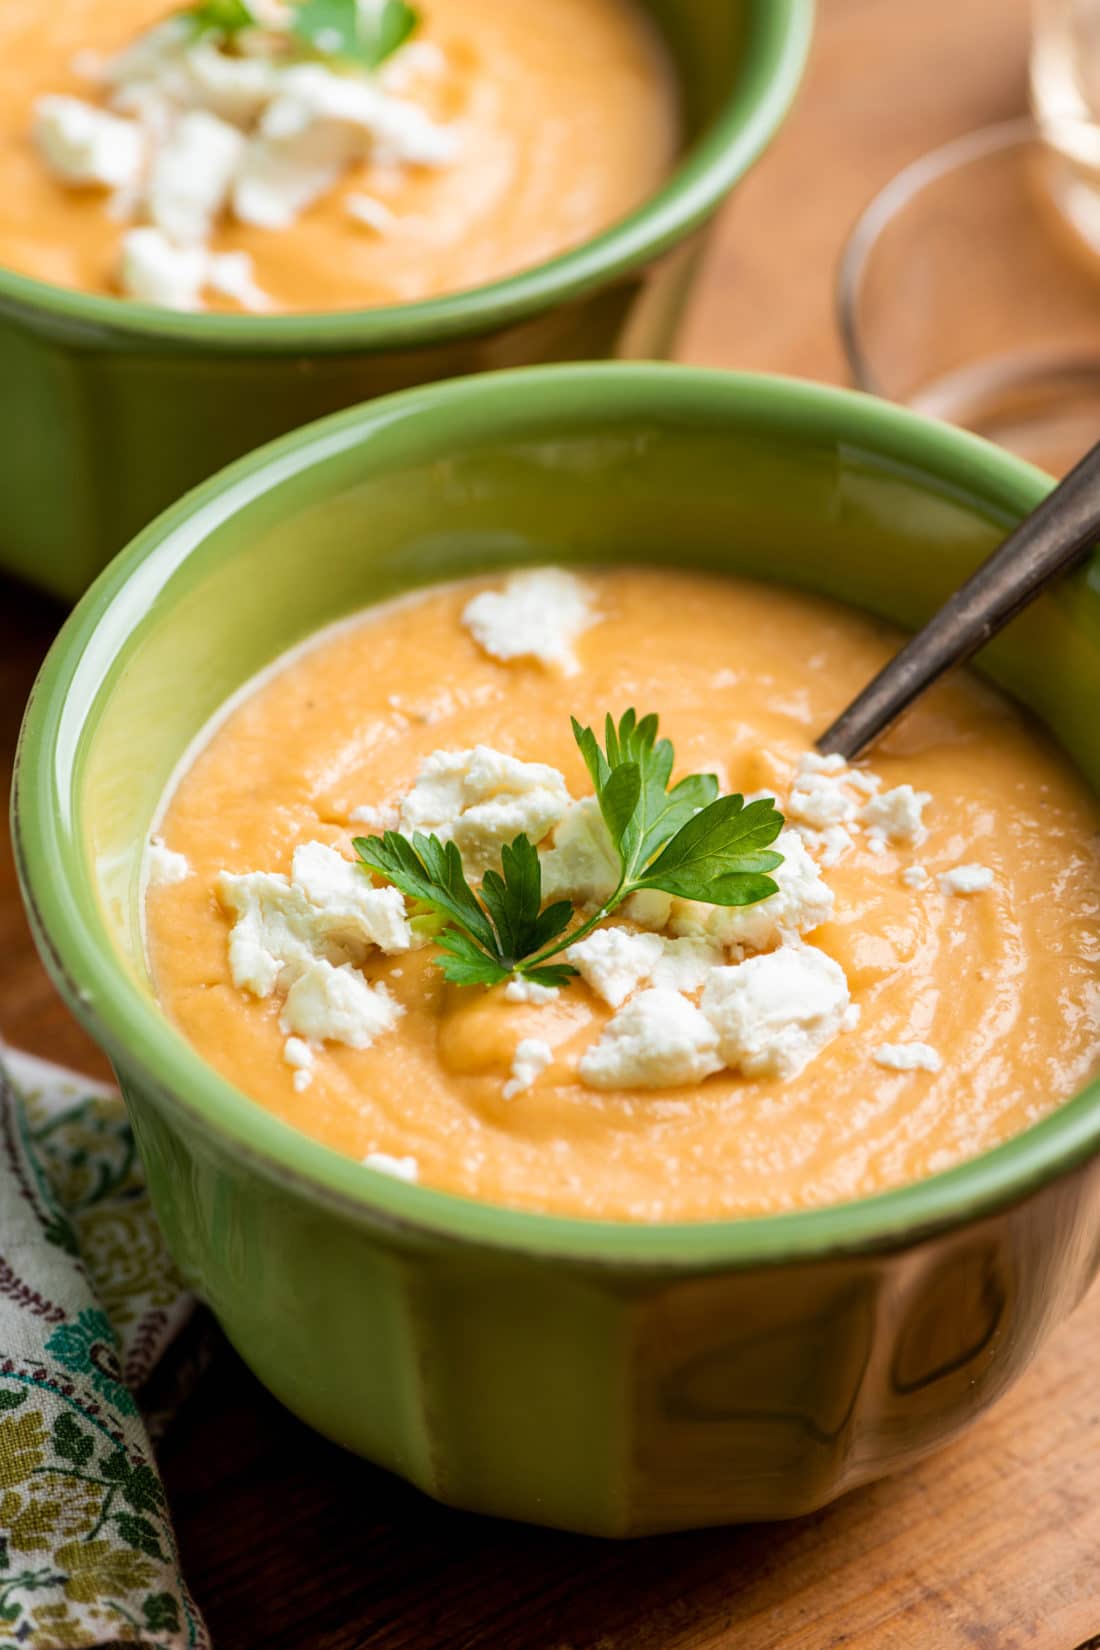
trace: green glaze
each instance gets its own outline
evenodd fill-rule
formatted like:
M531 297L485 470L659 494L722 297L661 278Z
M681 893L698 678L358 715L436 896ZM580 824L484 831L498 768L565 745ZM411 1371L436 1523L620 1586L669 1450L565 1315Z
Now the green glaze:
M215 1076L157 1010L141 956L137 884L140 851L166 780L201 725L251 674L316 628L400 589L487 568L526 562L666 561L763 575L828 593L904 623L920 621L1050 485L1041 474L975 439L862 396L789 382L648 365L541 368L413 391L329 419L239 463L166 513L109 567L69 620L43 670L25 722L13 811L20 873L39 944L73 1011L110 1053L126 1093L157 1209L177 1259L261 1379L317 1429L461 1506L609 1535L798 1514L911 1459L955 1433L1002 1392L1089 1283L1100 1255L1100 1107L1095 1086L1007 1145L943 1176L860 1203L765 1219L655 1227L550 1218L485 1206L382 1177L296 1133ZM987 651L987 668L1040 714L1095 785L1100 783L1100 566L1094 564L1043 598Z
M185 490L256 445L342 407L409 386L490 369L611 356L638 358L667 355L707 230L719 204L776 132L802 73L812 25L812 0L650 0L676 58L685 90L687 149L671 181L636 213L575 251L504 281L427 302L356 312L270 317L179 314L49 286L0 269L0 567L67 597L76 597L129 537Z

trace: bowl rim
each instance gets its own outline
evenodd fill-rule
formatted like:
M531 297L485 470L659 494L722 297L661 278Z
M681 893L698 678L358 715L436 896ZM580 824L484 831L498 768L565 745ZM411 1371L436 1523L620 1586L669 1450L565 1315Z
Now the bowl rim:
M110 683L126 635L111 639L106 663L94 681L82 665L113 605L139 601L142 611L206 534L269 488L369 439L373 431L429 416L450 427L461 408L505 423L518 395L527 414L559 418L599 407L609 418L659 406L667 419L749 415L759 428L865 451L922 477L946 496L984 501L991 517L1009 523L1033 507L1053 483L1044 473L981 439L858 392L787 378L663 364L602 364L522 368L408 390L325 418L249 454L177 502L116 557L71 614L51 648L32 691L21 732L12 793L12 836L22 893L43 958L74 1015L154 1105L262 1175L361 1224L387 1225L415 1235L603 1266L705 1270L896 1248L943 1229L979 1219L1022 1199L1100 1152L1100 1079L1031 1128L965 1164L911 1185L824 1208L720 1221L649 1225L550 1215L484 1203L386 1177L295 1130L220 1077L170 1024L114 951L101 917L90 921L80 898L96 909L91 870L69 826L76 822L68 785L88 711Z
M175 312L103 294L84 293L0 268L0 315L34 315L37 321L92 330L98 342L249 354L318 353L351 350L369 353L425 346L490 332L588 294L666 254L705 222L778 131L804 72L812 36L816 0L748 0L748 27L742 69L719 111L659 190L628 216L572 250L503 279L427 300L359 310L287 313L269 316Z

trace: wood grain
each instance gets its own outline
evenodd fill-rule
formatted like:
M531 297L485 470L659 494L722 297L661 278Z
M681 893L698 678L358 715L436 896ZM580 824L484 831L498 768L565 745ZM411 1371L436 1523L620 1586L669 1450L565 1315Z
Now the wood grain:
M1100 1299L1095 1293L996 1411L959 1441L905 1476L857 1493L818 1515L786 1525L713 1532L626 1545L601 1544L454 1514L316 1439L269 1399L225 1347L162 1450L187 1570L220 1650L709 1650L1076 1650L1100 1643L1100 1384L1095 1375ZM871 192L915 153L964 129L1017 112L1023 105L1026 0L825 0L811 74L789 127L728 210L683 342L686 360L845 378L831 317L833 268L846 228ZM0 862L0 1031L26 1047L92 1070L103 1063L60 1006L31 952L7 851ZM0 762L10 766L21 705L60 615L48 602L0 584Z

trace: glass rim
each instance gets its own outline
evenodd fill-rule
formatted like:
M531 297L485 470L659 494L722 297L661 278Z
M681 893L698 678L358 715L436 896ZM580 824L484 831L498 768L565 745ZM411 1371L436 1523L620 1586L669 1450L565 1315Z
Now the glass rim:
M872 255L884 231L926 188L949 174L1005 150L1043 140L1043 130L1051 124L1026 115L971 130L920 155L896 172L862 209L843 246L837 268L835 288L835 314L843 349L855 388L893 401L874 370L864 342L859 316L864 280Z

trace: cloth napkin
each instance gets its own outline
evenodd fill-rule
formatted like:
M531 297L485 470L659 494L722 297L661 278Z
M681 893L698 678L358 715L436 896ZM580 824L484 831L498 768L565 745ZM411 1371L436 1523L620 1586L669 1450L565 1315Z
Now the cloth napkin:
M132 1643L156 1650L210 1650L207 1632L182 1576L164 1491L155 1463L143 1400L161 1382L149 1380L195 1310L168 1257L152 1212L123 1106L116 1092L24 1055L0 1048L0 1650L78 1650Z

